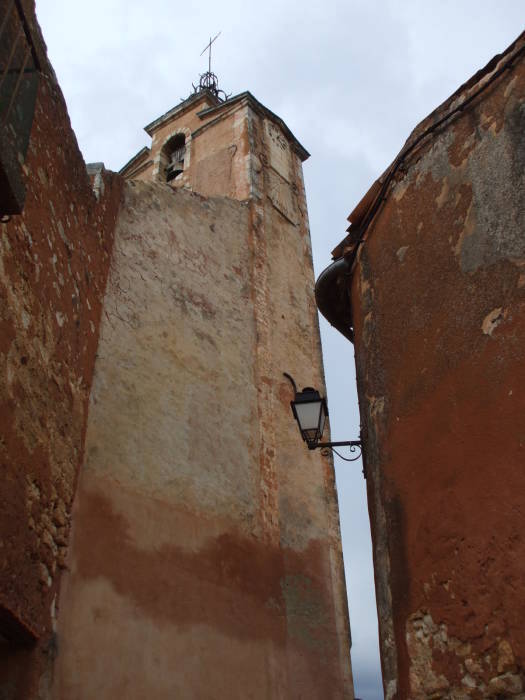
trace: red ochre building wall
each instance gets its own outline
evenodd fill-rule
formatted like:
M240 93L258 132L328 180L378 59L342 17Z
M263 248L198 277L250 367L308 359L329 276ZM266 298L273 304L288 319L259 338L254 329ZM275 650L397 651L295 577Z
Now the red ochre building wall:
M57 595L68 542L70 514L79 466L82 461L88 402L97 345L102 300L108 274L113 230L120 199L120 179L103 172L99 200L95 197L68 116L64 100L46 55L31 3L24 3L39 57L43 65L28 153L23 168L27 198L23 212L0 224L0 354L2 370L0 392L0 693L5 698L37 697L39 684L54 655L53 620L57 613Z
M369 509L372 527L385 692L388 698L493 698L524 697L525 683L525 360L525 63L521 57L464 110L439 130L428 136L398 171L380 211L359 250L351 284L358 387L367 464ZM494 66L483 75L476 76L415 130L412 139L471 94L499 66ZM525 40L520 37L510 53L521 49Z

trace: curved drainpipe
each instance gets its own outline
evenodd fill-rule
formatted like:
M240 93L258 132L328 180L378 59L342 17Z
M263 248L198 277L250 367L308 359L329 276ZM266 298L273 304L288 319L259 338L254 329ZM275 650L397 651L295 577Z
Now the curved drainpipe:
M346 338L353 343L354 337L352 326L352 316L348 284L350 276L351 262L340 256L318 276L315 287L315 296L318 309L328 322L333 326Z

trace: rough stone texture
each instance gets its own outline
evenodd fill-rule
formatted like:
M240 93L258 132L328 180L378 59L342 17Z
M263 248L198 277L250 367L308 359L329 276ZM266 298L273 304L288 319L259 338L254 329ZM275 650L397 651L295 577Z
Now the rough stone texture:
M3 378L0 382L0 460L2 477L0 481L0 694L2 698L36 697L40 677L54 653L53 620L57 606L60 572L64 568L69 535L70 512L83 451L88 402L97 345L101 307L109 266L113 229L120 198L120 182L108 173L101 174L105 193L97 203L69 121L63 97L45 57L45 47L40 39L31 3L24 3L44 69L41 76L29 148L23 168L27 193L24 211L0 226L0 354Z
M398 173L383 206L359 251L351 285L359 395L364 430L386 697L406 698L495 698L524 697L525 643L523 582L525 578L524 502L525 324L525 187L525 67L522 57L446 127L428 137ZM479 78L470 82L416 130L414 137L475 89ZM512 52L524 45L521 37Z
M209 193L228 195L211 197L157 182L128 181L119 216L91 400L85 460L75 507L73 543L61 601L58 633L59 649L52 695L55 700L164 697L225 698L353 698L347 610L332 460L304 449L290 412L291 387L281 374L287 370L301 383L324 387L321 352L313 293L313 273L301 163L282 133L280 151L272 156L267 118L242 103L204 132L213 154L229 153L235 138L244 157L233 160L231 177L224 177L221 166L205 175L194 166L206 160L192 152L188 176ZM281 171L287 162L288 178L280 187L297 213L295 225L281 209L280 200L269 196L274 161ZM174 128L185 128L184 115Z

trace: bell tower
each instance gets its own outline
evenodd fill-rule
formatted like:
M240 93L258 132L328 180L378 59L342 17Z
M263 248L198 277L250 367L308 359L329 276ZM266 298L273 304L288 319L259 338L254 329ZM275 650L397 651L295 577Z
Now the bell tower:
M123 167L124 193L116 229L111 273L106 292L87 430L85 459L76 499L73 536L59 619L60 648L54 698L110 699L118 692L126 697L353 698L348 619L333 465L331 458L304 450L288 413L292 391L282 372L289 372L304 384L324 385L302 164L309 155L284 122L247 91L230 98L221 92L210 69L188 98L144 127L152 141Z
M201 76L199 84L188 98L146 126L145 130L152 140L150 147L142 149L119 171L126 179L165 182L175 189L181 187L205 195L220 195L242 200L266 195L281 214L294 225L300 225L301 216L307 226L302 169L302 162L310 156L282 120L256 100L250 92L244 92L234 97L228 97L219 89L216 76L209 72Z

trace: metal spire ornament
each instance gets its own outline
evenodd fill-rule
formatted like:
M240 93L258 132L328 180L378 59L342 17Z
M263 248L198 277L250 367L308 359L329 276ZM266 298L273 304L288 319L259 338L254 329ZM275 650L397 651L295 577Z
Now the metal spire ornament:
M198 86L192 84L195 93L205 91L211 92L215 97L222 101L226 100L230 96L218 87L218 79L211 69L211 51L212 45L216 39L220 36L221 32L219 32L212 40L211 36L209 42L200 54L201 56L207 51L209 52L208 59L208 71L200 75L200 78Z

